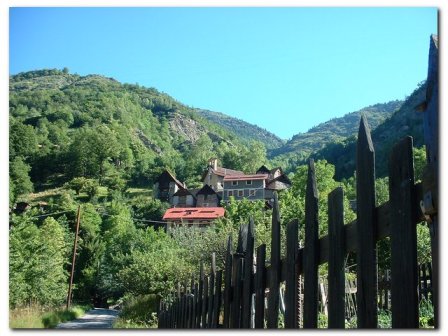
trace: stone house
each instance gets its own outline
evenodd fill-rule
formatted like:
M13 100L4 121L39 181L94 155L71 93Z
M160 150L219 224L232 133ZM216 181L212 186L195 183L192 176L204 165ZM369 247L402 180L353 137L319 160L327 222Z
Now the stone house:
M207 185L211 187L220 197L223 197L222 193L224 188L224 184L223 181L225 176L234 175L243 175L245 174L241 171L234 170L221 167L218 166L218 161L215 157L209 161L209 164L204 172L201 180L204 186Z
M206 184L196 193L196 206L199 207L218 207L220 204L221 198L210 186Z
M160 200L172 203L174 194L180 189L186 189L186 185L175 178L174 175L167 170L164 170L161 174L157 179L154 185L153 190L153 197Z
M191 207L195 207L196 205L196 198L193 194L192 192L187 189L183 188L181 188L173 195L172 199L172 203L171 203L173 207L185 207L183 208Z

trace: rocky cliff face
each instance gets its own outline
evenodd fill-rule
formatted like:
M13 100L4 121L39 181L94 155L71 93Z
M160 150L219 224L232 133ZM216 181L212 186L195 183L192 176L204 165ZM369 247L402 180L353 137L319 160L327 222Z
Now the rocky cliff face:
M196 121L183 115L175 113L177 114L172 115L169 121L170 128L174 133L179 135L184 138L188 141L192 143L196 142L201 136L206 133L204 126L200 124Z

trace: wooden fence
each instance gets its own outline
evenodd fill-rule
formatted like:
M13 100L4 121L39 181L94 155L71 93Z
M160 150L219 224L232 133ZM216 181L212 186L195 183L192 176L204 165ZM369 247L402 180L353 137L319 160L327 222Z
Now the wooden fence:
M430 262L429 262L418 265L418 281L417 279L418 286L417 290L418 294L418 298L419 302L424 299L428 300L432 300L433 296L432 293L432 266ZM378 285L379 297L379 308L387 310L390 309L391 293L390 286L391 280L391 274L390 270L386 270L379 275Z
M416 226L424 217L420 210L422 191L420 184L414 185L413 142L411 137L406 137L393 147L389 161L389 201L377 207L375 203L375 154L366 118L362 116L359 128L356 163L357 219L344 226L343 217L343 190L340 186L328 195L328 235L318 239L318 196L313 159L309 161L305 205L305 243L303 249L298 246L298 221L292 221L286 225L286 257L281 259L280 227L281 223L278 200L275 193L272 218L271 251L269 266L266 260L266 245L261 245L254 251L254 224L252 219L240 228L236 252L232 250L232 242L229 236L224 270L216 270L213 255L211 269L207 274L202 266L199 281L191 280L191 284L185 284L182 292L179 286L176 300L170 304L162 302L158 316L160 328L279 328L279 290L281 282L285 282L285 305L284 328L299 328L298 277L303 274L303 328L318 328L318 265L328 263L328 328L345 328L345 257L350 250L356 252L357 262L356 306L357 328L376 328L378 305L378 272L376 242L388 236L391 241L391 277L390 281L392 328L419 328L418 310L419 306ZM264 301L267 293L267 309ZM254 256L256 260L254 271Z

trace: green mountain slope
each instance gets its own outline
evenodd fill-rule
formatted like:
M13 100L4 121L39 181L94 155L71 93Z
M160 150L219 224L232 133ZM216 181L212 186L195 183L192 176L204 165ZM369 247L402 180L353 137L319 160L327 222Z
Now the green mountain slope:
M214 123L219 125L225 129L236 134L242 141L249 142L255 140L263 143L268 150L277 148L283 145L285 142L274 134L258 126L249 123L237 118L231 117L225 114L202 109L197 109L197 112L206 119Z
M385 103L369 106L357 111L349 113L339 118L335 118L311 128L308 132L295 135L284 145L268 152L270 158L274 158L278 156L286 157L290 154L297 154L301 155L313 153L325 146L325 144L339 141L356 133L357 127L361 113L365 113L368 118L372 129L373 129L383 122L395 111L400 107L403 102L398 100Z
M249 149L234 133L203 117L196 110L186 106L164 93L137 85L123 84L113 79L98 75L82 76L55 69L31 71L10 76L10 166L12 173L12 183L18 182L16 190L20 194L31 189L21 182L30 176L34 187L44 188L57 185L78 176L97 179L101 184L115 179L125 183L150 185L163 168L169 168L180 180L198 184L203 167L211 157L217 157L229 168L247 171L253 171L266 161L264 148L260 143Z
M387 175L388 156L393 145L402 138L408 135L412 136L414 140L414 147L419 147L423 146L423 114L416 111L416 107L425 100L426 85L423 84L418 87L405 101L397 111L381 124L374 128L372 118L367 115L368 122L372 131L371 135L375 150L376 159L376 173L377 177L383 177ZM325 159L336 166L336 179L347 178L353 175L355 169L356 145L356 136L352 136L348 138L328 144L323 148L310 156L316 159ZM357 132L359 125L359 118L356 127L353 128Z

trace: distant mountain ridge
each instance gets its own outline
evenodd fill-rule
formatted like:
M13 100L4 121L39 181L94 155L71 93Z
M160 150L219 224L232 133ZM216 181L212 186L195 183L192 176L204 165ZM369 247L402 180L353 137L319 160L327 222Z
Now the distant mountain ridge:
M395 100L388 102L375 104L347 114L341 117L332 119L316 126L303 133L296 134L281 147L268 151L268 157L274 158L281 155L300 152L300 154L311 153L318 151L328 143L341 140L356 134L359 121L361 114L364 113L368 118L371 129L375 128L382 123L404 104L402 100Z
M390 152L393 145L404 137L409 135L413 137L413 143L414 147L420 147L424 145L423 132L423 113L417 111L416 107L425 101L426 93L426 84L422 82L404 102L399 109L386 120L375 128L372 124L371 118L367 117L368 123L372 131L371 134L375 152L376 176L381 177L388 176L387 166ZM324 159L336 166L336 179L347 178L353 175L355 168L356 146L356 136L351 136L341 141L329 143L324 147L310 156L316 159ZM359 125L359 120L355 130L357 132Z
M255 140L263 143L268 150L277 148L283 145L286 142L276 135L258 126L230 116L223 113L202 109L195 109L199 114L206 119L237 135L242 141L248 141Z

